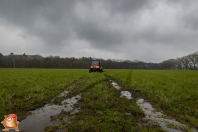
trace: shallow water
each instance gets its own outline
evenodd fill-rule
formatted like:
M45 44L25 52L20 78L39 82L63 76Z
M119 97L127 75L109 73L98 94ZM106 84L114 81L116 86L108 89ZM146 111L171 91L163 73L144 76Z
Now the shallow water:
M121 93L120 97L125 97L130 100L131 99L132 99L131 93L128 91L121 91Z
M150 103L144 101L144 99L138 99L136 103L138 104L145 114L146 115L145 118L146 119L150 121L150 123L156 123L160 125L158 126L160 126L165 130L169 132L183 132L179 129L184 128L186 127L186 126L173 119L168 119L165 115L160 112L155 112L154 109ZM170 128L166 125L171 124L172 127L172 125L176 128L174 129L175 128ZM176 129L177 127L178 129Z
M111 80L110 79L111 84L117 89L120 90L121 88L117 83Z
M21 121L18 126L20 131L29 132L37 132L44 131L45 126L50 124L51 125L59 125L59 121L57 120L51 121L51 118L49 117L54 116L60 114L62 110L67 111L75 110L72 112L74 113L79 111L79 109L74 109L74 104L76 104L81 97L81 95L80 94L73 97L62 101L61 104L62 105L46 104L44 107L36 109L37 110L31 111L31 115L27 116L27 118ZM59 95L59 97L62 96L66 95L69 92L65 91Z
M132 96L131 92L127 91L121 91L121 93L120 97L125 97L130 100L131 98L132 100L132 98L131 94ZM120 90L121 88L117 83L111 80L110 79L111 84L117 89Z

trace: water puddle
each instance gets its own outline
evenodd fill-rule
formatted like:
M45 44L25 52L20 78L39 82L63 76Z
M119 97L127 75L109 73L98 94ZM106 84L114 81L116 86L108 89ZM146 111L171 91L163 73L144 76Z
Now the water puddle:
M142 109L146 116L145 119L149 120L151 124L152 123L156 123L160 125L163 129L169 132L183 132L180 129L187 127L183 124L182 124L175 120L171 119L164 118L166 117L166 116L160 112L154 112L154 109L150 103L144 101L144 99L138 99L136 103L137 103L140 108ZM170 125L175 128L169 128L168 125Z
M117 83L111 80L110 79L111 84L117 89L120 90L121 88Z
M138 99L136 102L137 104L143 111L146 116L145 119L149 121L149 123L154 124L158 123L157 124L166 131L171 132L184 132L181 130L187 128L187 126L173 119L170 119L165 115L160 112L155 112L155 110L149 102L145 102L144 99ZM120 97L125 97L130 100L131 99L133 99L131 95L133 95L128 91L121 91L121 93ZM120 90L121 88L117 83L111 80L110 79L111 84L117 89ZM197 129L193 129L190 131L194 132L198 132L198 130ZM126 113L125 114L129 115L132 113Z
M125 97L130 100L131 98L132 100L131 92L127 91L121 91L121 93L120 97ZM110 80L110 81L113 86L114 87L118 90L122 89L121 88L117 83L112 80Z
M132 100L131 93L128 91L121 91L121 93L120 97L125 97L130 100L131 98Z
M21 121L19 125L19 130L25 132L37 132L44 131L45 126L50 124L51 125L59 125L59 121L53 120L55 121L51 121L51 118L49 117L57 115L61 113L61 111L72 111L73 109L73 114L77 113L80 110L78 109L74 109L74 104L76 104L81 97L81 94L80 94L71 98L63 100L61 103L61 105L50 104L46 104L44 107L37 109L33 111L31 111L31 115L27 116L27 118ZM59 97L64 96L69 92L65 91L58 96Z

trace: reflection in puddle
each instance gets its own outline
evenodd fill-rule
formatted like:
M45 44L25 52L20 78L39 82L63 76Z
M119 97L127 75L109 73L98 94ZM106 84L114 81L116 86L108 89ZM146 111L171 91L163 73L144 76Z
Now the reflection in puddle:
M120 97L125 97L130 100L131 98L132 100L131 93L128 91L121 91L121 93Z
M58 123L58 121L51 121L50 123L51 118L49 117L54 116L60 114L62 110L66 111L70 111L74 109L74 104L76 104L81 97L81 95L80 94L73 97L62 101L61 104L62 105L55 105L47 104L42 108L37 109L33 111L31 111L31 115L27 116L27 118L21 121L19 125L19 129L20 131L35 132L43 131L46 125L49 124L57 125ZM65 91L58 96L64 96L64 95L68 93ZM73 111L77 113L80 110L78 109Z

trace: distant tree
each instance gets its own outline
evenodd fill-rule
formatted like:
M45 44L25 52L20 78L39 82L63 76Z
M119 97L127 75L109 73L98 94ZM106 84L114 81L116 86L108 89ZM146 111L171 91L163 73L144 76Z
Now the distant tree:
M3 55L4 54L0 53L0 67L3 67Z
M193 69L195 70L195 67L198 62L196 60L196 55L197 57L196 53L194 53L189 55L188 56L189 60L192 65L193 65Z
M178 70L182 70L182 64L183 66L182 59L181 58L177 58L175 61L176 66Z
M14 53L12 52L11 51L10 55L12 58L13 64L15 69L15 62Z
M24 68L26 57L27 57L25 53L22 55L22 68Z
M94 57L84 57L84 56L80 58L68 57L62 58L58 56L53 56L43 57L39 55L26 55L25 53L20 55L15 55L12 51L9 55L5 55L4 57L2 53L0 53L0 67L14 67L39 68L89 68L92 59L98 59ZM163 61L160 63L152 63L150 62L148 63L137 60L132 61L130 60L110 59L106 59L108 60L101 59L102 61L102 66L106 69L179 69L177 70L184 69L197 69L198 63L198 52L195 52L195 53L182 57L175 59L171 59Z
M160 63L161 66L159 66L163 69L174 69L176 66L176 61L173 59L168 59L170 60L166 60Z
M181 62L182 62L186 70L188 69L189 61L188 57L186 56L185 56L181 58Z
M198 52L193 53L195 54L196 62L196 66L198 63Z
M192 70L193 63L192 62L189 57L188 55L187 57L189 61L188 62L189 69Z

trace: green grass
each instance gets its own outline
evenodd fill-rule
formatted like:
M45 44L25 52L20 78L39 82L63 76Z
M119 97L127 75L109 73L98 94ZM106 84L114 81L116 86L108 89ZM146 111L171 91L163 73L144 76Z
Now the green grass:
M75 69L71 70L65 69L0 69L0 119L3 120L3 115L13 113L17 114L19 116L24 114L41 106L55 98L53 103L60 103L63 99L71 97L81 93L82 98L81 98L76 106L76 108L80 107L80 111L76 114L74 119L71 117L69 122L65 123L63 120L59 128L66 128L67 131L146 131L162 131L162 129L157 126L153 126L148 124L144 125L142 119L144 115L141 109L137 105L134 98L132 101L125 98L120 98L120 91L114 88L110 83L107 75L117 81L120 85L124 86L122 90L135 91L135 97L142 97L150 100L151 103L155 108L163 110L165 114L180 121L192 127L198 127L198 71L180 71L136 70L107 70L103 73L94 72L89 74L87 70L79 70ZM58 97L56 96L65 90L69 90L69 94L65 97ZM61 120L65 116L70 117L70 112L63 113L58 116ZM52 131L58 127L47 126L45 131ZM129 115L125 113L131 113Z
M16 113L17 115L21 115L25 113L42 105L57 95L64 90L66 86L74 81L79 79L81 77L86 76L86 74L88 74L87 70L73 70L43 69L0 69L0 115L3 115L11 113Z
M63 120L59 128L66 128L66 131L70 132L71 131L102 131L106 132L123 131L130 131L128 132L135 131L157 131L155 132L164 131L158 127L154 127L154 128L149 125L142 125L141 122L144 115L141 109L137 105L135 100L129 100L125 98L120 98L120 91L116 89L112 86L107 78L103 74L99 73L91 73L88 78L79 84L68 88L69 94L68 96L71 97L80 93L82 97L78 104L76 108L80 107L80 111L75 116L75 118L70 118L69 122L65 123ZM66 117L64 116L71 117L70 112L61 113L60 117ZM52 131L58 127L47 126L45 131ZM131 113L129 115L125 113Z
M140 95L150 99L152 104L164 110L165 113L173 118L175 118L180 121L189 125L190 126L197 127L198 125L198 71L184 71L156 70L108 70L105 74L109 75L119 81L119 82L127 87L136 91L139 91Z

